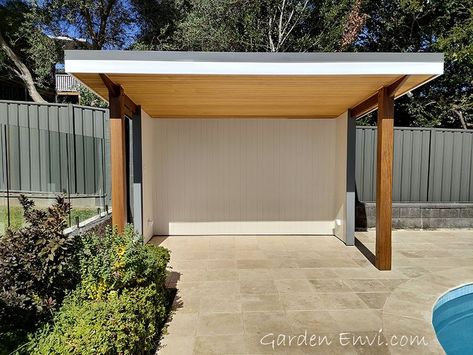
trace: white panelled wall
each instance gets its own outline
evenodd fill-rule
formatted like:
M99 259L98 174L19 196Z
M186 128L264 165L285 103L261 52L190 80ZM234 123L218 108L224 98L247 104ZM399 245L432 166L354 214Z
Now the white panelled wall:
M305 234L336 235L344 241L346 183L346 114L333 119L154 119L142 113L143 143L143 221L145 238L154 235L271 234Z

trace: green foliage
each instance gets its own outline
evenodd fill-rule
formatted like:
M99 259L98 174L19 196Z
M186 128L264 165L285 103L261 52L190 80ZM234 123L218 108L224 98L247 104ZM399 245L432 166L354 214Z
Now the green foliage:
M68 225L75 225L76 217L81 222L98 214L96 208L72 208L70 212L70 217L67 218ZM13 231L17 230L23 226L25 222L22 207L14 206L10 206L10 229ZM7 206L0 206L0 222L6 226L8 222L7 215Z
M81 286L66 300L52 323L40 329L30 343L29 353L38 354L125 354L150 353L155 351L159 340L160 331L166 319L168 303L167 292L165 288L166 267L169 260L169 253L167 249L150 245L144 245L141 237L129 226L122 235L110 230L103 236L90 235L85 237L83 250L81 254Z
M84 247L81 262L82 288L89 299L96 300L106 298L110 292L137 287L142 287L152 284L164 286L166 275L166 266L169 260L169 253L167 249L161 248L143 243L142 237L133 230L132 226L128 226L122 235L110 229L102 238L91 234L83 240Z
M7 0L0 5L0 31L10 46L22 59L32 73L38 86L44 88L53 86L53 68L59 57L61 48L54 40L44 34L43 27L47 16L43 8L36 6L35 2ZM1 51L0 60L0 70L13 76L12 77L16 75L13 63Z
M45 0L42 6L43 9L47 9L51 19L48 24L48 29L57 35L63 35L73 29L78 36L85 40L90 49L104 49L123 48L132 38L132 27L131 25L134 21L134 13L128 4L128 1L118 0L104 0L100 1L92 0Z
M141 21L141 35L135 48L192 50L207 51L292 51L339 50L345 20L351 5L351 0L336 1L330 0L286 0L283 7L280 0L210 0L164 1L147 0L134 2Z
M177 49L174 39L175 38L177 29L189 10L189 5L187 0L131 0L135 11L140 31L136 43L132 44L132 48L136 50L168 50Z
M21 195L20 200L24 210L25 226L16 231L7 230L6 234L0 237L0 333L17 332L26 331L34 328L38 323L50 319L52 313L61 303L66 294L74 288L78 281L79 271L77 253L79 249L79 242L75 237L63 235L63 231L67 226L67 217L71 207L62 196L57 197L56 203L46 211L34 208L34 203Z
M383 0L379 1L364 1L363 11L369 15L365 28L360 34L359 38L350 49L358 51L403 52L445 52L445 74L433 81L398 100L396 104L396 124L402 126L450 127L465 128L472 126L473 120L473 57L472 53L473 13L473 0ZM365 120L371 124L375 123L375 114Z
M105 300L88 301L78 292L73 295L66 301L55 319L53 325L47 325L40 330L32 343L33 347L28 351L33 354L139 354L155 352L159 341L159 332L165 321L166 313L166 301L165 294L153 284L149 286L126 289L121 292L110 292Z
M86 106L105 108L108 108L108 103L95 94L86 87L82 85L79 86L80 104Z

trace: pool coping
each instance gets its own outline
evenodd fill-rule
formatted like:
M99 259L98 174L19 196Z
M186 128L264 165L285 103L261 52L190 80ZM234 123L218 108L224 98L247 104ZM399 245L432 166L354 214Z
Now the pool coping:
M404 331L416 333L416 331L421 335L426 337L428 344L425 348L425 353L445 353L438 340L432 321L432 317L434 309L439 300L450 292L455 290L465 285L472 284L473 289L473 267L465 267L451 268L440 271L434 272L411 279L405 282L395 289L388 298L383 309L383 330L385 334L398 334ZM419 347L416 348L417 353L423 353ZM465 282L466 275L472 275L467 277L469 281ZM407 329L408 325L412 325L412 329ZM400 326L400 324L405 324L406 328Z
M436 303L433 308L433 312L434 312L443 305L448 302L452 300L468 294L473 294L473 283L465 283L454 288L441 295Z

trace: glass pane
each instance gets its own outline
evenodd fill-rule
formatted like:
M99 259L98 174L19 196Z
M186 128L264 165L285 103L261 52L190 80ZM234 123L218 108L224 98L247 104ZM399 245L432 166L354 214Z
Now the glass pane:
M0 125L0 235L4 234L6 229L8 226L7 193L7 187L6 178L7 174L6 167L7 167L6 160L7 153L6 148L6 125Z
M7 205L7 201L6 196L5 198L2 191L2 195L0 198L0 235L2 235L5 233L6 229L8 226L8 216Z
M70 162L70 189L69 198L71 205L71 213L70 224L75 225L104 212L106 207L106 187L104 169L104 138L76 134L76 136L69 140L71 146L69 158Z
M8 154L9 182L10 228L19 229L25 222L23 210L19 200L21 194L32 200L35 208L45 210L55 202L56 195L62 192L65 184L67 185L67 172L65 180L61 178L62 167L67 160L67 156L61 154L61 138L59 132L53 132L48 130L22 126L18 127L11 124L8 130Z

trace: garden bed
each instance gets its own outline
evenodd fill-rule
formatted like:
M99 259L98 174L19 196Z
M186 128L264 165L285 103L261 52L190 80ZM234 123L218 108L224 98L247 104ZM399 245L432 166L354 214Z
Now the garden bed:
M0 354L10 352L40 354L58 353L79 354L85 353L110 354L154 353L157 349L162 331L170 311L175 292L165 288L166 270L169 259L169 251L162 247L144 244L141 236L135 233L132 226L128 226L122 235L108 228L105 232L90 232L84 235L64 234L70 206L62 197L47 212L35 208L31 201L23 198L25 226L16 231L11 231L0 237L0 279L2 283L0 291Z

